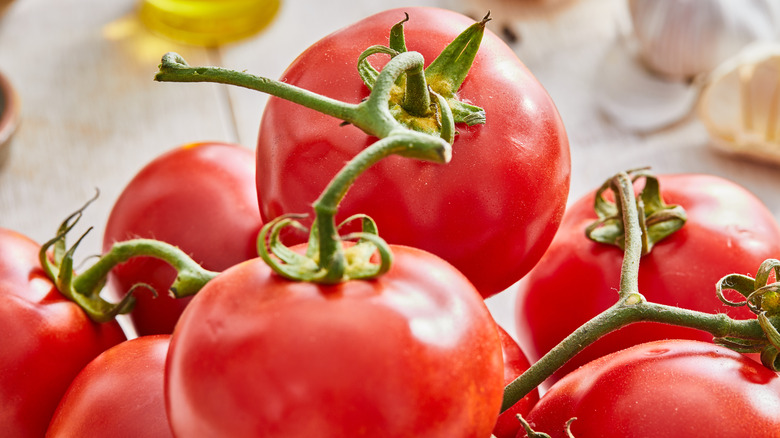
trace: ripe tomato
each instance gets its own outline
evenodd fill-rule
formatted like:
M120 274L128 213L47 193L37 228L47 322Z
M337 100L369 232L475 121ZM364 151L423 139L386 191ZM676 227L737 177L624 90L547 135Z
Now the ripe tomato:
M539 392L535 389L510 408L501 413L495 426L493 432L494 438L515 438L518 432L521 428L521 424L518 420L517 415L521 415L525 417L539 399ZM513 381L529 368L530 365L524 353L516 342L503 328L498 326L500 339L501 339L504 363L504 386Z
M560 222L568 195L570 168L568 141L561 119L549 95L504 42L487 30L472 67L458 94L460 99L485 109L488 123L474 126L458 125L451 163L444 165L418 162L398 157L387 158L360 176L341 204L337 222L356 213L365 213L375 219L383 238L389 242L420 248L444 258L467 276L485 298L505 289L530 270L547 248ZM257 185L262 217L267 221L285 213L305 213L329 181L347 161L376 140L353 126L339 126L340 120L274 97L267 102L260 129L257 152ZM390 28L408 13L410 18L404 25L407 48L421 53L429 64L472 20L454 12L432 8L412 7L381 12L323 38L299 56L288 68L280 80L345 102L358 103L370 93L355 70L359 55L371 45L387 45Z
M104 350L124 340L125 336L117 322L96 324L74 303L65 298L48 278L40 265L38 256L40 246L25 236L6 229L0 229L0 328L0 426L3 438L42 437L58 403L70 383L83 367Z
M639 290L649 301L711 313L726 313L735 318L750 319L755 317L746 307L734 308L723 305L716 296L715 285L723 276L733 273L754 274L764 260L780 255L780 228L771 213L755 196L733 182L711 175L678 174L658 176L662 195L666 203L681 205L687 212L688 222L679 230L655 245L650 253L642 257L639 270ZM533 363L576 328L617 301L622 255L618 247L594 242L586 237L584 230L596 217L593 207L595 193L591 193L572 205L565 215L562 225L548 251L534 270L518 284L517 309L518 341ZM556 373L556 379L597 357L643 342L668 338L691 339L711 341L713 336L702 331L655 323L638 323L609 334L588 347Z
M164 365L171 335L155 335L136 338L110 348L88 364L74 380L60 402L46 435L47 438L65 437L168 438L173 436L166 416L163 392Z
M503 390L502 352L496 326L479 294L464 276L438 257L410 247L391 246L396 261L387 273L374 280L354 280L329 286L289 281L273 273L260 258L232 267L208 283L193 299L173 333L166 371L166 406L175 436L226 437L397 437L401 436L440 437L489 437L499 411Z
M108 250L114 242L139 237L155 238L180 247L205 268L214 271L221 271L237 263L257 256L255 240L262 225L257 207L257 196L254 184L255 171L252 152L238 145L219 143L194 143L167 152L146 165L131 181L118 198L109 217L104 236L104 249ZM164 262L152 258L138 257L116 267L109 276L111 288L119 295L123 295L138 283L150 284L157 292L158 298L141 288L136 294L137 302L130 316L139 335L170 333L189 299L173 299L167 292L176 275L176 271Z
M576 417L571 426L572 435L579 438L613 436L650 438L654 437L705 436L709 438L747 436L756 438L777 437L780 433L780 376L743 355L709 343L687 340L666 340L641 344L600 358L570 373L550 388L526 417L535 431L547 433L554 437L566 437L565 424L571 417Z

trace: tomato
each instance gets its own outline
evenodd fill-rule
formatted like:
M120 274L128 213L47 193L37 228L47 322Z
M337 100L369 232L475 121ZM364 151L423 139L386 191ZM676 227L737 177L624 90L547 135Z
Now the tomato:
M164 366L171 335L155 335L136 338L112 347L90 362L73 381L60 403L45 437L92 437L133 438L137 437L160 438L172 437L165 410L163 391Z
M117 322L96 324L74 303L63 296L45 274L38 257L41 246L21 234L5 229L0 229L0 324L0 425L4 438L42 437L57 405L71 382L83 367L104 350L124 340L125 336Z
M572 372L551 387L526 417L535 431L547 433L554 437L566 437L565 424L572 416L571 433L578 438L613 436L634 437L706 436L710 438L748 436L756 438L780 436L780 376L743 355L709 343L687 340L665 340L641 344L600 358Z
M180 247L205 268L214 271L221 271L237 263L257 256L255 240L262 225L257 207L257 196L254 184L253 152L238 145L222 143L194 143L167 152L146 165L127 185L115 203L108 220L104 236L104 249L108 250L114 242L139 237L155 238ZM167 292L176 275L176 271L164 262L152 258L138 257L116 267L110 275L110 285L117 295L123 295L137 284L142 283L155 288L158 298L142 288L136 291L137 302L130 316L139 335L171 333L179 315L190 299L173 299Z
M734 308L723 305L716 296L715 284L724 276L732 273L753 274L764 260L780 255L780 228L771 213L756 197L737 184L716 176L693 174L659 175L661 195L667 204L679 204L686 210L688 219L682 228L656 244L650 253L641 258L639 270L639 290L648 301L711 313L725 313L736 319L751 319L755 317L746 307ZM584 230L596 217L593 207L595 193L585 196L570 207L549 250L534 270L518 284L517 309L516 317L518 341L533 363L576 328L617 301L622 257L622 252L618 247L594 242L586 237ZM669 338L712 341L710 334L692 329L654 323L638 323L609 334L588 347L556 373L556 378L597 357L646 341Z
M526 416L531 409L539 399L539 392L535 389L515 404L500 415L493 431L494 438L515 438L518 432L521 428L521 424L518 420L517 415ZM503 328L499 326L499 335L501 340L504 363L504 384L506 385L513 381L529 368L530 365L525 355L517 343Z
M206 285L194 298L174 330L166 368L166 404L174 435L209 437L348 437L359 436L386 437L412 436L437 437L489 437L499 411L503 392L503 370L501 345L495 324L478 292L463 275L439 258L417 249L390 245L396 259L388 272L374 280L353 280L329 286L287 280L273 272L260 258L229 268Z
M447 165L419 162L397 157L387 158L360 176L340 205L338 220L363 212L376 220L381 236L389 242L419 248L439 255L465 274L485 297L504 290L531 269L548 246L560 222L568 196L570 165L568 142L563 125L550 96L505 43L488 30L470 72L457 95L464 101L485 108L487 124L471 126L458 124L452 159ZM340 120L274 97L267 102L260 127L257 151L257 185L262 217L267 221L285 213L305 213L329 181L347 161L376 140L353 126L339 126ZM407 48L421 53L429 63L473 20L454 12L432 8L409 7L381 12L323 38L299 56L286 70L280 80L345 102L358 103L370 93L356 71L358 56L371 45L387 45L390 28L408 13L411 18L404 25ZM378 55L372 62L378 67L383 60Z

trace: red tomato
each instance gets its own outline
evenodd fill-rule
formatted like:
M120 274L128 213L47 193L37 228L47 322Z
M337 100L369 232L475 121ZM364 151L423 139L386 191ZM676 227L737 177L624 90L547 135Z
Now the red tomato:
M495 426L493 432L494 438L515 438L518 432L521 428L521 424L517 417L518 414L525 417L539 399L539 392L535 389L510 408L501 413ZM503 328L499 326L499 335L501 339L504 363L504 386L513 381L529 368L530 364L519 346L515 341Z
M639 271L639 290L649 301L711 313L722 312L739 319L750 319L756 317L746 308L733 308L722 305L715 292L715 285L723 276L733 273L754 275L763 260L777 257L780 252L780 228L771 213L755 196L736 184L716 176L683 174L659 176L662 196L667 204L679 204L687 211L688 222L679 230L655 245L650 253L641 259ZM518 286L517 309L518 341L533 363L579 326L616 302L623 253L618 247L594 242L585 236L584 230L596 217L593 209L594 193L590 193L571 206L549 250L537 266ZM609 334L587 348L556 373L557 378L597 357L643 342L668 338L712 341L712 335L697 330L655 323L638 323Z
M71 382L83 367L104 350L124 340L125 336L117 323L96 324L74 303L65 298L48 278L40 265L38 256L40 246L25 236L6 229L0 229L0 328L0 414L0 427L4 438L39 437L43 435L59 401Z
M104 236L104 249L108 250L114 242L139 237L155 238L180 247L205 268L214 271L221 271L237 263L257 256L255 240L262 225L257 208L257 194L254 184L255 172L252 152L237 145L221 143L194 143L167 152L146 165L131 181L118 198L109 217ZM189 299L174 299L167 293L176 276L175 270L164 262L151 258L138 257L116 267L110 275L110 285L117 295L123 295L139 282L151 285L159 295L155 300L152 293L139 288L135 307L130 316L139 335L170 333Z
M355 280L329 286L289 281L277 275L260 259L241 263L212 280L195 296L173 333L166 371L166 404L174 435L185 437L355 437L489 437L500 407L503 390L503 372L501 346L495 323L478 293L465 277L440 258L413 248L391 246L396 259L389 272L374 280Z
M104 352L85 367L72 383L59 405L45 437L52 438L61 437L168 438L173 436L166 416L163 392L164 365L171 335L156 335L136 338L118 345Z
M666 340L642 344L600 358L570 373L550 388L526 417L534 431L548 433L552 437L566 437L565 424L571 417L576 417L571 426L573 437L582 438L611 436L652 438L657 437L779 437L780 431L780 376L743 355L709 343L687 340ZM517 437L526 437L522 431Z
M360 176L341 204L338 218L343 219L355 213L365 213L376 220L381 236L389 242L424 249L445 259L466 275L485 298L505 289L530 270L548 246L560 222L568 196L570 165L568 142L561 119L549 95L505 43L488 30L467 78L458 93L462 100L486 109L487 124L474 126L458 125L451 163L444 165L419 162L400 157L387 158ZM376 140L353 126L339 126L340 120L274 97L267 102L261 124L257 152L257 185L262 217L265 221L285 213L304 213L343 164ZM325 37L301 54L283 74L282 81L346 102L358 103L369 94L356 71L358 56L371 45L387 45L390 28L408 12L411 19L404 25L408 50L420 52L429 63L457 36L474 21L454 12L432 8L409 7L382 12Z

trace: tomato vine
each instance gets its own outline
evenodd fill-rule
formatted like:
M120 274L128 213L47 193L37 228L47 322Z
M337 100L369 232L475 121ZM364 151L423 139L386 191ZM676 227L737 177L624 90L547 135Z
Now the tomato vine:
M768 300L769 309L761 308L761 300L752 300L759 318L751 320L735 320L724 314L713 314L684 309L678 307L648 302L639 290L638 281L639 267L644 245L643 233L640 224L638 203L633 190L632 177L626 172L620 172L608 182L621 206L621 226L625 232L624 255L617 303L582 325L536 362L522 375L506 387L502 411L507 409L540 384L575 355L604 335L630 324L643 321L650 321L694 328L711 333L717 342L740 351L762 352L761 358L764 365L776 371L780 369L779 351L780 347L780 336L777 329L780 325L780 317L774 310L774 300ZM780 287L780 283L766 284L770 270L777 270L778 264L771 260L759 269L758 280L743 276L727 275L718 285L719 290L726 288L738 288L734 284L739 282L741 291L746 297L752 297L755 290L773 292ZM743 306L747 302L734 304Z

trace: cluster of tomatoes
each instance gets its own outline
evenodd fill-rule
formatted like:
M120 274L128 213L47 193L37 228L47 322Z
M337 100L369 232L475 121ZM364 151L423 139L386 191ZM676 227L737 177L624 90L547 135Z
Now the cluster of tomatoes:
M376 140L356 127L291 102L272 97L265 108L256 154L238 145L216 143L190 144L163 154L140 171L119 197L107 222L104 243L107 252L117 242L144 236L175 244L208 270L221 272L192 298L172 298L165 293L177 275L175 268L152 257L136 257L113 268L106 291L117 300L132 292L135 304L130 317L139 337L127 341L116 321L96 323L62 293L41 265L40 246L15 232L0 229L0 370L0 426L3 436L286 437L525 437L525 426L557 436L669 436L674 435L777 436L780 424L780 377L754 360L710 343L711 337L691 329L649 324L632 325L595 342L554 376L555 383L540 400L536 390L500 414L504 386L522 374L535 361L583 323L615 302L623 251L588 239L583 231L594 218L592 193L566 209L570 170L568 140L553 101L508 46L488 31L457 94L459 100L485 109L485 124L459 124L449 164L424 163L400 157L387 157L357 179L339 207L339 220L360 213L372 217L393 252L393 266L377 278L324 285L281 278L258 256L257 237L263 223L284 214L309 212L315 199L345 163ZM686 209L688 222L641 259L640 290L649 300L707 312L726 312L715 296L714 285L725 274L753 272L765 259L780 256L780 227L764 206L744 189L717 177L697 175L659 176L663 198ZM411 8L383 12L329 35L300 55L284 74L283 81L344 102L361 102L370 92L355 71L355 60L369 47L386 44L388 31L409 12L403 31L406 45L431 61L472 22L446 9ZM492 318L483 300L510 287L518 288L518 333L523 350ZM730 316L747 319L755 315L738 308ZM291 233L283 238L305 245L305 238Z

